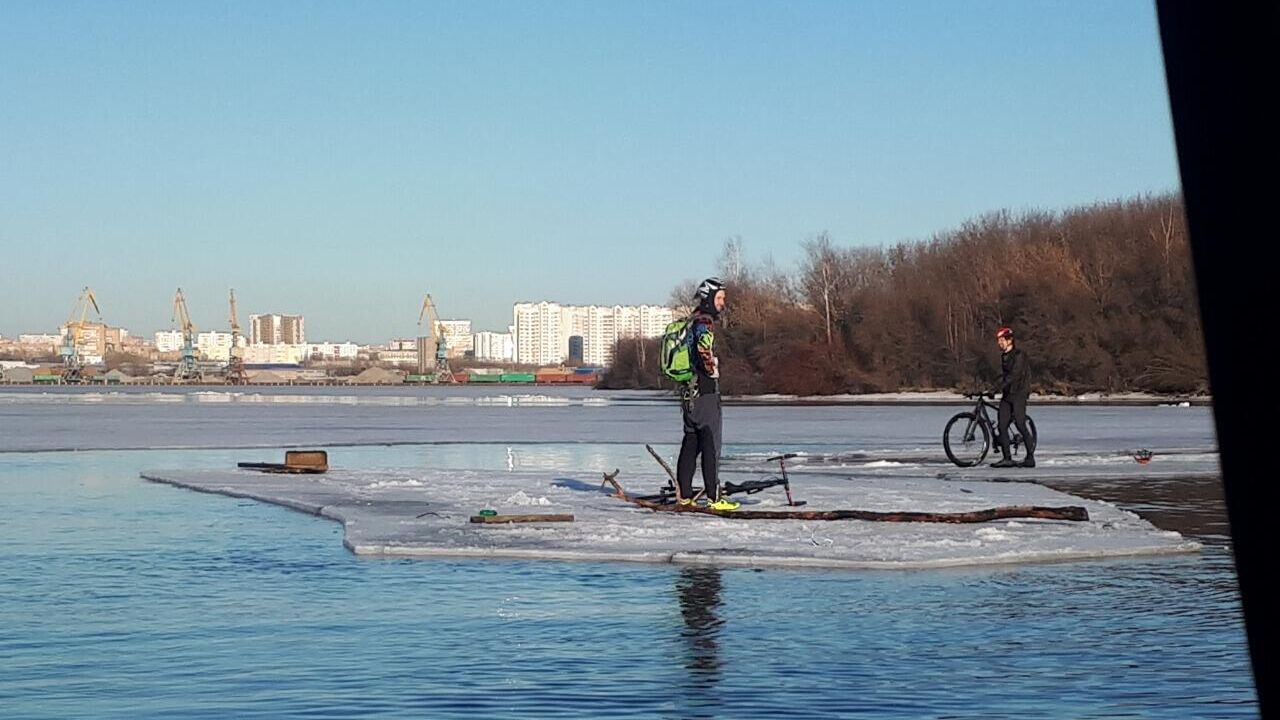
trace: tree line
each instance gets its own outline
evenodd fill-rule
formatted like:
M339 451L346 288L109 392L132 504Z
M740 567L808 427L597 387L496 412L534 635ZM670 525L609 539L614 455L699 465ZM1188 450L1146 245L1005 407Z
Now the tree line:
M999 354L993 341L996 328L1008 324L1031 361L1034 390L1046 393L1118 392L1207 393L1207 376L1196 292L1181 196L1171 193L1104 202L1062 211L993 212L924 241L882 246L840 246L826 232L805 241L798 269L786 273L770 263L747 264L740 239L727 241L718 271L730 286L730 304L716 332L724 393L813 395L936 389L990 389L999 378ZM607 388L666 388L657 366L658 340L623 339L616 346L613 366L600 385ZM686 312L693 285L689 281L672 290L672 305Z

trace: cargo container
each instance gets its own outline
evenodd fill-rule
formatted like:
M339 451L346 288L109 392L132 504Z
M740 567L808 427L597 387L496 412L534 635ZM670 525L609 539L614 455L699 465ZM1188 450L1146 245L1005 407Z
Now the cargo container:
M504 372L499 376L502 383L532 383L536 382L536 377L534 373L520 372Z
M540 384L547 384L566 383L573 377L573 373L558 371L539 371L535 374L536 382Z
M479 374L472 372L468 372L468 384L487 383L498 383L502 381L502 375L486 373Z

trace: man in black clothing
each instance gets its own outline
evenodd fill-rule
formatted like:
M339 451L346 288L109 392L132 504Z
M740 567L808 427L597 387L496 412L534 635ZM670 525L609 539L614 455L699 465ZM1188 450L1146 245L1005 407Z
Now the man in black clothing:
M1001 398L998 415L998 437L1003 457L991 467L1002 468L1019 466L1030 468L1035 467L1034 454L1036 441L1027 424L1026 410L1030 392L1029 371L1026 358L1022 351L1016 348L1012 328L1000 327L996 334L997 343L1002 352L1001 364L1002 368ZM1011 459L1010 440L1008 430L1011 420L1015 423L1023 439L1026 454L1022 463L1016 463Z

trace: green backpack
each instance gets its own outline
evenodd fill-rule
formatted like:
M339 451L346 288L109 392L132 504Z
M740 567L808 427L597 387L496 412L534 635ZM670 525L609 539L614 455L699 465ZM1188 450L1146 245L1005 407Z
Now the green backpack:
M692 317L687 317L673 322L667 325L662 336L660 364L662 373L668 378L679 383L689 383L694 377L692 339L691 334L693 327Z

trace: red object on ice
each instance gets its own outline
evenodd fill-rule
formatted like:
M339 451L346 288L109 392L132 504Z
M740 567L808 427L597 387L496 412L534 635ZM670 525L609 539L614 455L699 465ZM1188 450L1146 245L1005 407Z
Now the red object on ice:
M1147 464L1151 461L1153 454L1151 451L1143 449L1144 450L1139 450L1134 453L1134 458L1137 463L1142 464Z

